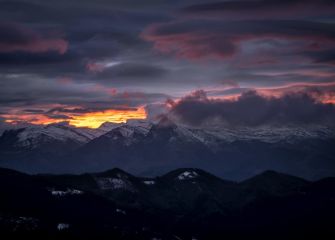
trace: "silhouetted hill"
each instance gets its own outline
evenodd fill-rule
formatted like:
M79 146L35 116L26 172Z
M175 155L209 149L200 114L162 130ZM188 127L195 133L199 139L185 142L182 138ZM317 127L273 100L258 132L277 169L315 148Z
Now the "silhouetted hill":
M259 237L265 239L271 236L282 238L310 236L317 235L321 237L326 234L334 236L332 219L335 213L334 198L335 181L332 177L315 182L310 182L300 178L272 171L267 171L240 183L223 180L200 169L192 168L181 168L154 178L137 177L120 169L114 169L99 173L89 173L78 175L29 175L8 169L0 169L0 235L43 237L47 236L89 239L93 237L119 239L151 239L155 238L168 239L209 239L226 237L240 239Z
M301 178L269 170L262 173L240 183L243 187L257 191L262 191L269 194L274 195L282 195L291 193L308 184L308 181Z

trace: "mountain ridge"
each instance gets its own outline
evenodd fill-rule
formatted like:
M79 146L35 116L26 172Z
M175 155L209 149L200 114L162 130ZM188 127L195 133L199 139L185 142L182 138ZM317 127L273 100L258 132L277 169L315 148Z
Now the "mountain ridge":
M240 128L230 129L213 127L209 129L197 129L178 124L168 119L164 119L160 122L154 123L142 120L132 121L121 124L103 124L103 133L89 140L82 141L74 140L65 136L72 136L75 129L63 124L46 126L41 129L55 129L62 131L68 130L63 138L64 142L47 136L47 142L42 132L35 127L35 136L43 136L41 141L33 137L32 143L36 142L36 147L21 147L17 142L17 136L26 130L17 130L17 134L7 131L0 138L0 166L13 168L32 173L50 172L61 173L76 173L88 171L102 171L110 168L117 167L139 174L153 176L176 168L191 167L204 169L210 172L232 180L240 180L269 169L299 176L313 180L329 176L335 176L334 158L335 154L333 146L335 142L335 131L326 127L318 126L308 129L301 127L286 127L270 128L265 126L256 128ZM92 137L91 131L101 131L92 129L77 129L85 132Z

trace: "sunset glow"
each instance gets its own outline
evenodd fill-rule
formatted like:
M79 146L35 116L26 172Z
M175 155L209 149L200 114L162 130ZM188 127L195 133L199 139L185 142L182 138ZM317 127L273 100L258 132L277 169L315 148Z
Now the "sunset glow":
M98 128L102 123L107 122L111 122L120 123L125 122L130 119L145 119L146 117L146 113L144 107L141 107L136 110L126 110L128 111L122 110L109 110L101 112L89 113L77 116L73 116L71 120L69 121L71 125L73 125L77 127L81 127Z
M14 125L20 123L25 122L33 124L37 124L44 125L56 123L63 122L67 121L71 125L78 127L98 128L102 123L107 122L111 122L120 123L125 122L129 119L146 119L147 115L144 107L140 107L134 110L116 110L112 109L103 111L88 113L78 114L68 114L67 118L59 119L54 119L46 116L42 114L12 114L0 115L6 119L5 122L10 123Z

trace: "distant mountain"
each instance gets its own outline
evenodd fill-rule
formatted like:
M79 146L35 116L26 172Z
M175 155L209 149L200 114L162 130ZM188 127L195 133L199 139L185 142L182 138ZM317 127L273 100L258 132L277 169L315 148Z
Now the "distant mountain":
M223 180L202 170L193 168L184 168L175 170L156 178L137 177L120 169L114 169L98 173L87 173L79 175L29 175L6 169L0 169L0 237L6 236L11 238L23 236L60 238L89 239L95 237L102 239L206 239L230 237L237 239L254 238L267 239L271 236L276 239L288 238L294 236L302 238L309 236L334 237L332 220L335 213L334 198L335 181L333 177L314 182L309 182L299 178L272 171L268 171L242 182L234 182ZM264 191L268 194L257 194Z
M79 128L75 128L71 126L67 125L59 124L51 124L53 125L39 126L33 126L11 130L5 131L1 137L0 140L2 146L6 145L8 150L13 149L30 149L28 150L39 148L49 144L66 143L70 142L76 145L80 145L88 142L98 136L95 132L89 129Z
M105 123L97 129L76 128L64 125L50 125L41 127L18 129L5 132L0 139L0 166L10 167L29 172L36 172L77 173L91 171L102 171L114 167L118 167L143 176L155 176L176 168L191 167L204 169L219 176L234 180L241 180L270 169L306 178L311 180L329 176L335 176L335 129L323 126L297 127L299 126L275 127L264 126L251 128L225 128L214 126L204 129L193 128L175 123L164 117L161 121L154 123L142 120L134 120L119 124L111 123Z
M120 124L107 123L103 124L100 128L96 129L84 128L77 128L66 123L57 123L59 124L41 125L31 125L21 128L15 128L4 131L0 138L0 158L2 161L2 166L11 166L12 164L20 166L27 171L34 171L34 169L48 169L53 168L54 161L62 157L83 145L117 127Z
M279 195L288 194L295 191L308 183L308 181L298 177L291 176L286 174L278 173L274 171L266 171L262 173L242 182L241 185L246 188L264 192L265 193Z
M240 180L261 172L267 169L271 169L311 179L315 179L328 176L335 176L335 163L334 159L335 149L331 146L335 145L335 131L322 127L316 127L309 130L298 128L256 128L228 130L222 129L196 129L176 124L167 119L156 124L140 126L126 124L116 128L82 146L76 150L66 159L66 163L73 163L68 171L100 171L113 167L118 167L134 173L154 176L176 168L180 168L189 166L204 169L220 176L235 180Z
M14 128L10 130L5 131L0 139L4 143L9 143L8 138L13 139L10 143L12 148L27 148L32 149L37 148L43 145L48 143L59 142L65 142L70 141L75 143L82 144L89 142L89 141L106 133L121 124L108 123L104 123L97 129L83 128L79 128L66 124L68 123L56 123L58 124L40 125L32 125L21 128Z

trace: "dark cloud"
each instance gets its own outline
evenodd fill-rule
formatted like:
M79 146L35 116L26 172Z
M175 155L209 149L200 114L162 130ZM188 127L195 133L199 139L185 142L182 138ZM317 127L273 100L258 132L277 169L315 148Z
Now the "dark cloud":
M38 114L43 113L44 113L44 110L36 109L27 109L23 110L23 112L35 114L34 113Z
M70 79L46 79L34 75L24 74L11 74L3 77L0 73L0 87L1 91L0 98L0 111L7 112L12 109L18 109L23 115L29 113L26 111L34 111L43 110L47 113L49 109L54 109L48 113L56 114L73 113L83 113L100 111L108 109L126 110L147 104L159 101L163 101L171 96L161 93L134 91L119 91L113 88L96 84L75 82Z
M60 64L65 62L69 62L73 60L79 60L79 56L76 56L72 53L68 53L60 55L59 53L55 51L51 51L42 53L33 53L18 51L14 52L12 52L0 53L0 65L10 66L11 65L15 67L17 67L17 65L26 66L36 65L56 64Z
M306 93L302 93L286 94L278 98L261 96L255 91L249 91L244 93L236 100L214 100L208 99L205 92L200 90L190 95L185 97L176 103L172 102L172 107L170 114L179 120L188 124L200 126L205 124L210 125L214 123L218 124L222 124L230 126L242 126L275 125L290 125L295 124L299 125L312 124L332 124L335 117L335 107L331 104L324 104L316 100Z
M57 113L57 112L60 113L90 113L95 112L100 110L104 110L106 109L101 109L85 108L68 108L56 107L58 108L53 108L47 111L48 114Z
M63 115L82 114L109 109L130 109L146 105L150 118L165 112L163 102L169 97L178 98L196 89L206 89L208 96L220 97L240 94L247 89L272 87L291 84L297 82L314 83L334 81L333 52L335 48L334 5L334 1L286 0L225 1L214 3L204 0L166 0L162 1L150 0L137 1L131 0L80 0L60 0L56 1L34 0L20 0L16 1L0 1L0 112L36 116L46 114L57 118ZM329 95L329 102L334 95Z
M0 23L0 52L14 52L19 51L37 53L39 52L56 51L60 54L64 54L67 50L68 46L68 42L61 38L49 37L45 37L33 30L16 23L11 23Z
M143 78L155 78L160 77L168 73L168 71L164 68L156 65L152 65L143 63L122 63L115 66L102 70L97 76L97 77L101 79L106 79L108 80L113 79L134 78L138 79Z
M174 53L178 56L193 59L211 57L225 58L233 56L239 48L242 42L251 40L266 39L299 40L306 43L302 46L312 43L319 43L323 45L334 45L335 41L335 24L329 23L318 23L314 22L286 20L250 21L237 21L233 22L211 21L206 21L192 21L176 22L153 25L145 30L142 35L144 39L153 42L155 48L164 53Z
M162 18L157 14L148 12L144 13L140 12L131 12L110 7L116 7L110 3L105 3L104 7L100 3L90 2L74 1L70 4L66 2L66 8L61 4L51 4L44 1L0 1L0 22L4 22L0 26L0 35L3 41L11 37L17 40L21 39L26 41L24 46L13 48L6 47L6 52L0 51L0 66L4 71L19 72L32 72L47 77L52 77L63 74L70 74L80 80L85 78L85 65L91 61L100 61L119 56L128 51L136 53L147 45L149 50L149 45L137 36L141 28L147 23ZM55 40L54 36L58 36L56 39L61 39L66 40L67 46L66 52L60 55L57 43L50 40ZM48 43L52 44L53 49L48 49Z
M309 57L315 61L315 63L327 63L333 65L335 65L335 49L330 49L332 50L320 51L313 51L305 52L304 54Z
M57 114L59 115L55 114L46 114L47 117L51 119L60 119L67 120L72 119L72 117L65 115Z
M49 110L46 112L47 114L62 113L70 113L81 114L98 112L102 112L108 110L112 109L111 108L105 107L107 108L63 108L59 107L57 108L53 108ZM112 106L113 111L114 110L119 110L132 111L136 111L137 108L133 107L121 106Z
M147 115L147 119L150 121L156 121L160 119L161 117L161 116L165 115L168 111L167 105L163 103L153 103L151 104L147 104L145 107L145 108Z
M188 6L182 9L182 12L185 13L198 16L201 15L209 17L248 19L261 19L290 17L291 18L303 18L307 16L318 16L328 14L334 14L335 4L333 0L322 0L318 1L314 0L260 0L250 1L246 0L238 1L227 1L204 3Z

